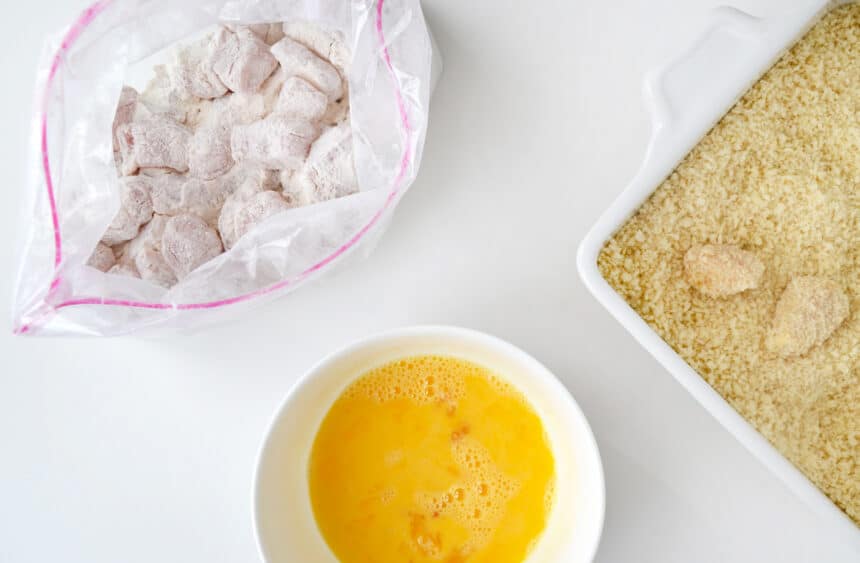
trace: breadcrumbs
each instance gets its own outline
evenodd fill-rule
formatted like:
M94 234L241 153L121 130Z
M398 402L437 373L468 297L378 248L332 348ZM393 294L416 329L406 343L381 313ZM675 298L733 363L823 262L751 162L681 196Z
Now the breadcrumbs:
M860 5L852 4L832 10L771 69L706 136L624 227L609 240L598 259L602 274L630 305L716 390L856 522L860 525L860 244ZM782 358L764 345L773 322L776 306L792 278L815 276L829 280L843 289L851 307L846 319L831 336L802 355ZM757 287L732 296L710 297L691 287L685 276L684 256L693 246L706 244L733 245L755 254L766 267Z

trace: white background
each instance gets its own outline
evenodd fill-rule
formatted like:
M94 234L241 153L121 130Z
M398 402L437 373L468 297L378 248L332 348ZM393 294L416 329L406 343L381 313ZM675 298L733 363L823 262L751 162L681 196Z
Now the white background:
M251 484L256 453L272 414L298 376L321 357L355 339L383 329L423 323L454 324L484 330L512 341L540 359L566 383L589 417L602 451L607 476L608 513L598 562L857 562L857 544L837 537L689 397L586 293L575 272L576 243L631 177L643 155L650 127L641 99L642 76L694 38L719 0L573 1L426 0L426 12L445 56L446 71L436 95L423 168L376 253L368 261L229 325L170 340L47 340L0 335L0 560L4 563L256 562L251 515ZM4 265L0 294L11 293L13 244L24 185L24 167L35 67L44 34L58 30L85 6L84 0L30 0L3 12L1 121L4 180L0 186L0 259ZM777 14L786 4L780 0L737 1L738 6L759 15ZM8 319L8 299L0 305Z

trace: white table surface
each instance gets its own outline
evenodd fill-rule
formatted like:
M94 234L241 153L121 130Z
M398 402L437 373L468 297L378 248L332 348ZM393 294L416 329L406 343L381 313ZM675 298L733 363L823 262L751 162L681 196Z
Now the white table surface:
M575 271L576 243L638 168L650 127L640 96L643 74L691 41L719 0L562 1L426 0L426 13L446 58L446 71L435 98L423 170L375 254L360 265L227 326L172 340L95 340L14 338L6 327L0 335L0 563L257 562L251 519L251 485L256 452L272 414L298 376L322 356L355 339L383 329L425 323L453 324L484 330L514 342L547 364L568 386L589 417L601 448L607 477L608 509L599 562L857 562L858 544L839 539L685 393L586 292ZM34 68L45 32L57 30L85 6L85 0L29 0L3 17L2 153L6 180L0 193L0 260L7 265L0 282L2 317L8 318L13 249L24 182L23 149L28 133ZM781 0L738 0L737 5L759 15L779 12Z

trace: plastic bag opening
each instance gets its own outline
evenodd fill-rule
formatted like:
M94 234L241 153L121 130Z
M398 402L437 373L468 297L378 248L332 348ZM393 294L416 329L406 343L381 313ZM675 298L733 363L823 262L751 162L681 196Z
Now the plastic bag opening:
M39 72L32 153L34 203L27 211L30 220L15 289L12 320L17 334L62 335L114 335L143 332L156 334L200 326L225 319L292 291L353 257L366 256L381 235L395 207L418 173L426 133L431 85L438 73L431 39L418 0L183 0L101 0L87 9L67 31L49 43ZM169 46L220 22L247 24L297 20L318 22L345 34L353 55L348 77L355 164L361 192L348 197L288 211L266 220L223 255L201 266L169 290L135 279L105 274L85 264L119 207L119 189L112 147L112 123L119 96L131 68Z

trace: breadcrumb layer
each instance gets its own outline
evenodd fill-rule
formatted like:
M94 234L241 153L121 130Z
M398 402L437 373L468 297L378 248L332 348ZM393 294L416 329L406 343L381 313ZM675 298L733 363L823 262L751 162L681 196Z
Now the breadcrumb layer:
M725 116L638 211L607 243L599 258L599 269L610 284L700 375L856 522L860 525L860 187L860 5L852 4L833 9L803 38ZM842 286L850 299L850 316L827 341L799 358L783 359L767 352L763 344L779 297L793 277L814 275L830 279ZM684 276L684 254L695 244L732 244L755 253L766 267L759 287L725 298L711 298L690 287Z

